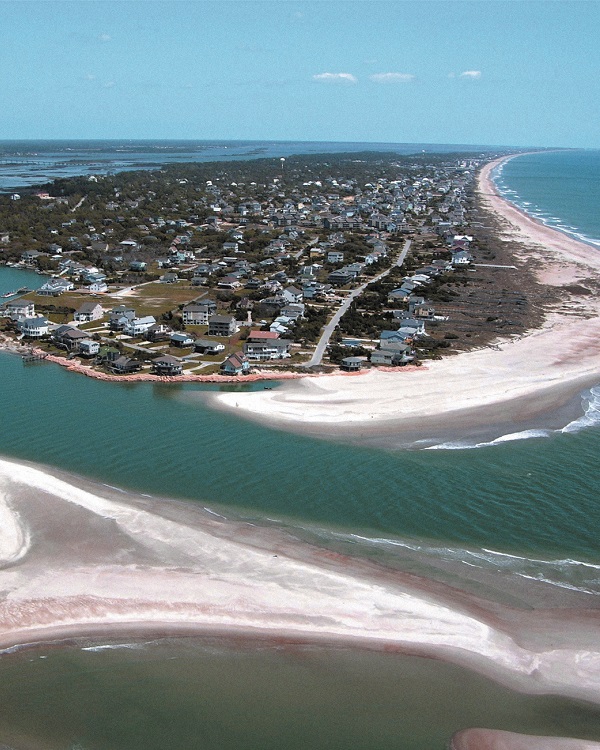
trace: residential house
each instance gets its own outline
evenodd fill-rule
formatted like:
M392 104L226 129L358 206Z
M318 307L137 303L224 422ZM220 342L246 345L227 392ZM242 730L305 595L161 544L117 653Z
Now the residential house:
M35 307L33 302L23 299L16 299L5 303L2 307L2 315L16 321L23 318L31 318L35 316Z
M281 314L293 320L297 320L303 317L305 312L305 307L304 303L293 303L285 306L281 309Z
M90 358L98 355L100 348L100 343L91 339L84 339L79 342L79 351L82 356Z
M236 320L233 316L215 315L211 315L208 324L208 336L230 336L235 334L239 329Z
M272 341L279 338L279 336L276 332L257 330L251 330L248 336L247 341L252 342L263 342Z
M399 323L399 329L406 331L413 331L413 336L422 336L426 335L425 327L425 323L423 319L407 318L400 318Z
M139 361L122 355L114 359L107 362L106 366L115 374L130 374L139 371L141 368L141 362Z
M328 282L335 286L343 286L351 282L355 278L356 274L344 268L331 272L328 276Z
M47 335L49 330L49 321L44 317L41 316L37 317L26 317L18 321L19 328L24 338L37 339Z
M338 251L331 251L327 253L326 259L328 263L336 264L337 263L344 263L344 252Z
M286 303L298 303L302 302L303 298L303 294L302 290L297 288L293 286L289 286L281 292L281 296Z
M93 302L85 302L74 312L74 320L77 322L83 323L101 319L104 315L104 311L100 304Z
M390 330L384 330L380 332L379 347L380 349L384 349L388 343L395 342L403 344L405 343L407 339L411 339L412 335L413 334L398 330L394 331Z
M38 251L32 250L22 252L20 258L21 262L29 266L35 265L39 257L47 254Z
M371 352L370 357L371 364L393 366L399 366L407 364L414 360L413 351L409 345L399 342L388 342L385 347Z
M122 331L127 335L135 337L144 335L156 322L156 320L152 315L139 318L134 318L128 321Z
M108 290L108 286L105 281L96 281L89 285L89 290L94 293L106 293Z
M177 358L167 354L158 357L152 361L152 369L155 374L165 376L171 376L182 375L183 367L181 360L177 359Z
M52 338L58 347L65 349L70 352L78 349L81 341L89 339L89 335L85 332L73 326L67 325L61 325L52 332Z
M362 357L355 357L352 356L343 358L340 365L340 369L347 372L357 372L361 370L363 364L364 358Z
M170 336L170 345L184 348L182 347L189 347L194 344L195 338L189 334L185 332L173 332Z
M217 287L220 289L228 289L232 290L241 288L242 284L239 279L235 274L229 274L218 281Z
M75 286L72 281L62 278L56 278L52 277L35 292L39 295L46 296L58 296L63 293L73 290Z
M192 302L183 307L182 312L182 320L185 325L208 325L210 317L215 313L217 306L215 302L211 300L208 300L204 302Z
M111 330L123 330L136 316L135 309L128 307L123 304L112 309L109 313L109 326Z
M227 375L242 375L247 373L250 368L250 363L242 351L231 354L221 365L221 373Z
M461 267L469 265L472 261L472 256L468 251L464 250L460 250L452 253L452 266L457 267Z
M148 341L153 342L165 341L169 340L170 336L173 332L173 329L169 326L164 324L156 323L149 328L145 333L145 337Z
M198 338L194 343L194 347L195 351L204 354L208 355L212 355L216 354L225 350L225 345L219 342L211 341L213 340L202 338Z
M261 342L251 341L247 341L244 345L243 349L244 353L249 360L264 361L286 358L290 356L290 348L293 342L290 340L281 339L277 337L269 340L265 340Z
M435 309L433 305L429 303L424 303L412 305L409 302L409 311L413 314L415 318L420 319L433 319L435 316Z

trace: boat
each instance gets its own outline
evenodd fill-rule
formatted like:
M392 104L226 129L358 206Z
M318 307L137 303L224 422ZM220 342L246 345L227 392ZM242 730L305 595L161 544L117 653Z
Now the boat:
M0 295L0 298L7 298L15 295L16 293L17 295L17 291L11 291Z
M31 290L31 289L26 286L22 286L24 287L20 287L17 291L17 293L27 293L33 290Z

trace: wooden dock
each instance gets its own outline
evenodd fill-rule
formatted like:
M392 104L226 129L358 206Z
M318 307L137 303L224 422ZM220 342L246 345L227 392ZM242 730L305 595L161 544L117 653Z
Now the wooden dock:
M47 358L48 354L46 353L30 353L22 355L22 360L24 364L34 363L43 361Z

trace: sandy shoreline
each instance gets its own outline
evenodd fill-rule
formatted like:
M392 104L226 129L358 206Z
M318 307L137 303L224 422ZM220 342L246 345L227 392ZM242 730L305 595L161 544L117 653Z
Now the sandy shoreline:
M307 431L314 435L352 435L364 431L365 435L407 432L448 429L455 420L474 429L506 422L505 415L512 410L516 424L563 406L584 389L600 382L600 298L594 293L600 264L600 255L589 246L535 221L500 197L491 180L491 171L506 159L500 159L483 167L479 175L477 188L482 208L494 217L501 228L501 239L518 247L518 255L513 259L518 267L535 260L539 281L560 294L561 302L547 313L543 326L518 338L499 340L496 346L462 353L409 371L384 372L372 370L359 378L348 379L336 374L284 385L273 391L238 394L225 393L210 396L210 402L219 408L234 409L236 414L286 429ZM528 404L526 409L515 410L513 404Z
M600 703L600 614L595 610L520 610L487 602L450 587L302 543L277 530L216 518L184 503L151 502L25 464L0 459L0 487L2 526L0 543L0 647L89 636L210 633L380 649L435 657L475 669L513 688L532 693L554 693Z

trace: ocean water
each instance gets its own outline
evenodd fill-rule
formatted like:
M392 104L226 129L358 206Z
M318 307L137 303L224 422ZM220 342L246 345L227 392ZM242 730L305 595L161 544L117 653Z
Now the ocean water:
M0 415L0 454L47 464L116 487L153 496L181 498L226 515L281 526L300 538L486 594L492 578L504 581L504 601L522 604L530 592L535 607L547 601L569 606L569 596L582 597L596 608L600 591L600 532L598 389L582 396L582 418L562 430L506 435L480 446L454 444L426 450L401 451L326 442L268 429L207 408L201 395L217 386L106 383L76 376L50 364L25 365L15 356L0 353L1 410ZM600 740L600 711L574 701L519 696L469 672L431 660L344 651L226 644L201 639L124 644L89 642L58 649L47 647L0 656L0 742L15 748L126 750L157 747L221 749L246 748L443 748L453 731L474 725L540 734L562 734ZM580 224L543 201L542 179L535 181L535 158L544 170L546 154L516 158L506 165L500 176L504 190L513 190L518 199L594 240L594 218ZM0 268L0 293L15 287L11 269ZM565 152L567 181L573 178L574 162L585 152ZM527 160L528 182L510 176L520 161ZM557 199L558 186L545 192Z
M547 225L600 248L600 150L576 150L537 153L522 155L508 161L495 170L493 177L500 193L508 200Z
M12 191L21 187L44 184L53 179L79 175L104 174L127 170L154 169L166 164L286 157L297 154L340 153L356 153L366 151L389 151L401 154L466 152L483 153L493 150L490 146L429 144L355 143L285 141L25 141L0 141L0 192Z

